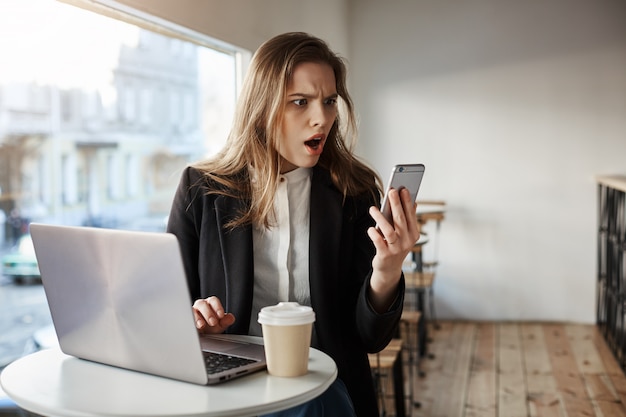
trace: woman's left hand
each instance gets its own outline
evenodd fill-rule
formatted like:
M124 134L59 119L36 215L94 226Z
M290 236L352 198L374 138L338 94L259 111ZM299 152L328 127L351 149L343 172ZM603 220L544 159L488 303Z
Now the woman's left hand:
M371 281L370 301L378 312L386 311L393 301L401 275L403 262L419 238L420 230L416 215L416 203L412 201L409 191L405 189L398 190L392 189L389 193L389 198L392 216L392 223L388 222L377 207L370 207L370 214L377 224L376 228L372 227L368 229L368 234L375 246L376 252L372 262L373 271Z

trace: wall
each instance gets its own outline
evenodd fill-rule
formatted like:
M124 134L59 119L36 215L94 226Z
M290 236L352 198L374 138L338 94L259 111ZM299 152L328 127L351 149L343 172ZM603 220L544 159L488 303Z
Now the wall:
M626 3L620 0L534 0L523 2L495 0L450 1L440 2L427 0L380 2L376 0L352 0L350 35L354 94L361 113L361 151L384 175L395 162L423 162L427 167L421 198L447 200L449 209L441 230L440 264L435 287L437 314L442 317L469 319L496 319L595 322L596 238L596 189L594 175L626 172Z

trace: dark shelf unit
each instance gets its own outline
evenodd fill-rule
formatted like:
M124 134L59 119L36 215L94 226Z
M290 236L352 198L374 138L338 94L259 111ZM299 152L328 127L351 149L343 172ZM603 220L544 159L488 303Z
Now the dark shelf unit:
M597 178L598 186L598 212L597 273L597 324L606 341L622 368L626 371L626 176L603 176Z

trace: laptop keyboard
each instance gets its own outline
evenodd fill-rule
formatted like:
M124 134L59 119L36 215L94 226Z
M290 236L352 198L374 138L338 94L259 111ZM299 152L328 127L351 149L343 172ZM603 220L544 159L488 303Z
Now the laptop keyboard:
M246 358L211 352L203 352L205 359L206 368L208 374L213 374L217 373L234 368L251 363L255 362L255 360Z

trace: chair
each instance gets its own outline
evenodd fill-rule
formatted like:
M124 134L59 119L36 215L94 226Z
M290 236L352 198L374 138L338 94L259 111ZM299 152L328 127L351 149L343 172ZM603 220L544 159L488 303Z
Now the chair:
M433 322L435 329L439 327L436 321L435 307L434 302L434 293L433 286L435 278L435 272L426 272L414 270L404 272L406 288L410 293L415 293L417 296L417 308L412 308L409 310L415 310L425 312L425 303L428 302L428 313L427 318ZM426 295L426 301L423 296L423 295Z
M420 201L418 205L416 216L418 221L422 227L421 235L411 251L412 267L405 271L405 276L407 295L405 305L410 310L416 310L426 314L417 325L419 337L419 357L427 356L428 328L425 322L429 320L433 322L435 329L439 328L436 317L434 298L434 286L435 272L438 265L438 251L440 226L445 216L445 201ZM433 248L432 255L424 261L424 247L430 244ZM435 229L433 233L428 233L424 230L429 222L435 222ZM435 356L428 354L431 358ZM414 306L412 303L414 298Z
M412 256L414 268L412 272L425 273L424 275L418 275L414 277L415 285L415 290L422 291L428 296L428 310L429 315L428 319L433 321L435 328L439 328L436 319L433 284L435 276L436 269L439 263L439 244L441 223L445 217L445 201L419 201L416 215L419 223L423 227L430 222L435 222L435 229L433 233L424 232L421 234L426 235L425 243L420 244L421 238L417 241L412 250ZM426 243L431 243L433 248L430 259L424 260L423 247Z
M408 378L409 382L409 391L406 396L409 404L409 415L412 415L412 408L421 406L420 402L414 400L414 389L413 385L414 369L421 378L426 374L420 369L419 362L419 337L418 324L422 317L422 312L406 310L402 314L400 324L401 336L407 349L403 349L407 354L407 362L409 374Z
M403 387L404 381L402 370L402 361L401 357L403 348L403 341L399 338L394 338L390 342L383 350L377 353L368 354L369 361L372 371L376 388L377 399L379 404L379 411L381 416L387 416L387 402L389 398L395 398L395 416L405 416L404 403L404 391ZM393 394L389 394L387 390L390 384L390 376L392 380Z
M418 208L416 214L418 222L420 225L424 226L431 222L435 222L435 230L431 233L425 233L430 236L433 246L432 258L422 263L423 269L432 270L438 266L439 239L441 224L445 217L446 205L445 201L433 200L425 200L423 201L418 201Z
M417 328L418 340L418 351L419 357L423 357L427 356L431 358L435 355L427 353L428 329L426 322L430 317L426 315L424 306L425 302L424 297L428 292L428 300L430 305L433 306L433 301L432 290L435 274L431 272L408 271L404 273L406 289L407 294L415 296L417 308L407 308L405 312L420 312L419 319L409 322ZM424 376L423 371L418 375Z

